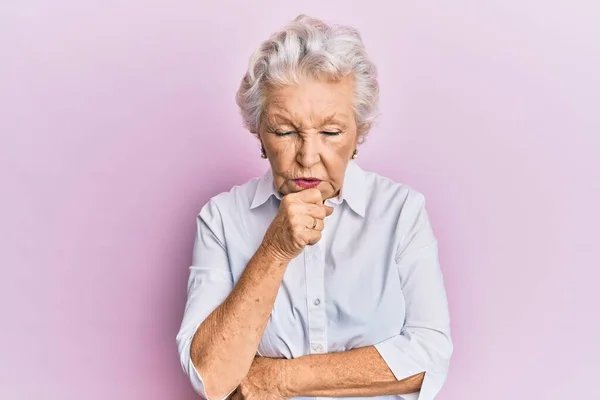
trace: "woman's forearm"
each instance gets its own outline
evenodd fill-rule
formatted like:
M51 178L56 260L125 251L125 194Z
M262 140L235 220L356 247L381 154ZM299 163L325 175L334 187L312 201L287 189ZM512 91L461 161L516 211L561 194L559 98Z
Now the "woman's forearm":
M293 397L305 396L310 397L367 397L383 395L405 394L420 391L425 372L420 373L399 381L395 377L374 346L336 353L309 355L295 359L285 360L285 374L287 382L283 385L286 396Z
M206 393L209 398L220 399L236 388L247 373L252 363L269 317L285 271L287 264L272 257L266 247L261 246L253 256L228 298L204 320L194 335L191 346L191 359L204 381Z

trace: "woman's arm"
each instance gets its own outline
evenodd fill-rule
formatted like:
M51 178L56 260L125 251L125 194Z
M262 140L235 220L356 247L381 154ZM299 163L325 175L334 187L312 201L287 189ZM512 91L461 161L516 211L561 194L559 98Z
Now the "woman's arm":
M292 193L284 197L277 215L270 225L260 246L227 296L198 326L191 339L189 354L194 368L197 372L202 396L211 399L222 399L233 391L249 372L288 264L306 245L319 241L323 225L323 219L334 210L324 205L319 190ZM226 260L225 247L211 229L209 224L201 218L200 238L197 242L197 258L207 265L204 269L210 271L222 270ZM206 286L192 287L189 304L199 303L202 290L210 294L212 279L210 274L194 278L194 282L208 282ZM225 285L220 285L214 296L222 296ZM315 221L319 222L318 229L308 229ZM205 242L212 242L211 246L206 246ZM218 213L215 209L211 215Z
M406 303L404 325L400 333L372 346L345 352L304 356L293 360L283 360L280 365L287 379L280 379L282 393L298 396L371 396L389 394L405 394L418 391L419 400L432 400L441 389L446 379L453 345L450 333L450 322L446 294L438 258L438 249L425 208L424 198L420 196L409 205L416 208L412 214L407 205L407 211L412 219L405 224L413 229L403 236L407 239L398 250L396 261L402 283L402 293Z
M284 361L286 382L282 383L284 397L308 396L331 397L364 397L405 394L419 391L425 374L424 372L411 376L399 381L394 375L374 346L362 348L336 353L310 355Z
M275 260L262 245L250 261L233 290L226 300L209 315L201 324L195 334L191 346L191 358L199 374L203 376L206 394L209 399L221 399L231 392L247 374L255 355L259 343L273 306L287 263Z
M294 359L281 359L256 357L248 374L238 388L232 399L237 400L247 398L272 398L281 399L295 397L369 397L373 396L405 394L419 391L424 377L424 372L398 380L389 368L374 346L362 348L336 353L308 355Z

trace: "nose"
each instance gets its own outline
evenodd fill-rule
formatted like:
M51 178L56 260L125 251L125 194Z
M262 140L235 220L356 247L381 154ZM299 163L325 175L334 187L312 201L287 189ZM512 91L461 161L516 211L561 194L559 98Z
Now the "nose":
M319 141L312 138L304 138L301 142L298 150L296 159L299 164L306 168L310 168L316 164L320 161L320 145Z

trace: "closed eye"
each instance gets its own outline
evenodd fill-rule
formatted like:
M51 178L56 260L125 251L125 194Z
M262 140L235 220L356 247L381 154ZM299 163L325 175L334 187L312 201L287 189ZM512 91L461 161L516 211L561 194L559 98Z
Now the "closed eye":
M274 134L279 137L291 135L296 133L295 131L291 131L279 132L275 131ZM321 134L328 136L337 136L342 132L328 131L322 131Z
M274 132L276 136L280 136L279 137L283 136L287 136L292 134L296 132L293 131L288 131L284 132Z

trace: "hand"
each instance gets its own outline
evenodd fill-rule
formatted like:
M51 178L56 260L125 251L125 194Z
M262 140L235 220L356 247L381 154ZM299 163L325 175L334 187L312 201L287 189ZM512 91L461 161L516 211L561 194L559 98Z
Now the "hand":
M285 390L285 370L283 367L284 359L265 358L256 356L248 373L236 390L231 396L229 400L285 400L283 393Z
M268 228L263 241L264 246L281 261L290 261L301 253L305 246L317 243L321 238L321 233L324 228L324 218L332 214L333 208L323 204L323 199L320 191L316 187L284 196L281 202L278 213Z

